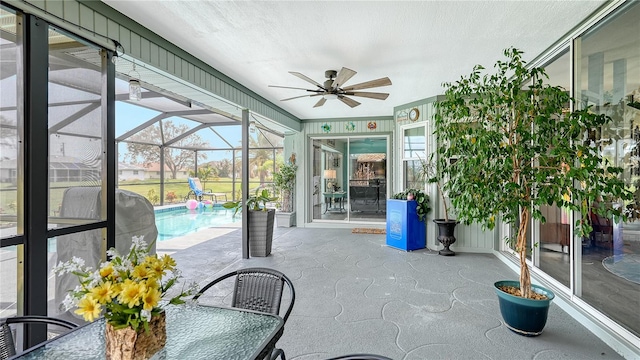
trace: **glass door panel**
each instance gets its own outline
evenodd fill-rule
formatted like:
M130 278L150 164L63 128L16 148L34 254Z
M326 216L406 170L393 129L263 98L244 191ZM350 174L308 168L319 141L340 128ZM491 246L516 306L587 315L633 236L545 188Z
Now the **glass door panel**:
M592 111L610 116L613 121L605 126L595 130L592 135L604 157L612 164L623 168L622 176L628 187L635 195L635 200L624 205L631 209L640 209L640 120L640 37L626 35L640 32L640 3L632 2L609 21L605 22L580 38L576 79L576 88L581 106L591 106ZM593 230L589 236L581 240L579 266L577 271L575 294L592 306L608 316L636 336L640 336L640 278L637 265L640 260L640 221L617 222L614 218L600 216L592 211L590 219ZM591 206L618 206L604 200Z
M538 238L533 238L533 242L538 244L539 251L533 258L534 264L565 286L570 287L571 265L571 239L570 230L571 224L570 213L554 205L541 207L541 211L546 220L544 224L537 223ZM570 89L571 76L570 78L571 60L569 47L560 52L544 65L549 77L543 81L550 85L561 86L566 89ZM527 242L528 250L531 251L531 242Z
M386 217L387 182L387 138L355 138L349 140L349 204L350 221L385 221Z
M346 207L346 201L347 193L345 189L345 177L347 166L344 161L348 142L348 138L342 138L338 139L319 139L313 140L312 183L313 188L312 195L312 220L326 220L343 221L348 220L348 215Z

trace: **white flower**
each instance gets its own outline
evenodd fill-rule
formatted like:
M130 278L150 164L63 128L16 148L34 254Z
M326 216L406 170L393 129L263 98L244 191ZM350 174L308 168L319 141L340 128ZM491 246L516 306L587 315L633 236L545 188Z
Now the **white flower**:
M144 249L146 251L147 244L146 243L143 239L144 239L144 236L138 236L140 237L133 236L132 238L132 242L130 250L133 250L140 251L140 249Z
M71 293L68 293L62 303L61 306L64 311L68 311L77 305L78 299L71 295Z
M189 282L186 292L187 295L193 295L197 293L199 289L199 286L197 282L194 281L190 283Z
M143 309L140 313L141 318L148 322L151 320L151 312Z
M106 253L108 257L113 258L120 257L120 255L115 248L108 249Z
M100 275L99 271L95 271L90 274L87 279L91 281L89 283L87 286L88 288L92 288L102 283L102 278Z
M64 275L62 274L77 272L83 272L87 270L82 268L85 264L84 259L74 256L72 259L66 262L61 262L52 270L59 275Z
M128 272L133 271L134 267L133 263L128 259L122 259L122 263L123 264L114 266L114 270L115 270L118 272Z

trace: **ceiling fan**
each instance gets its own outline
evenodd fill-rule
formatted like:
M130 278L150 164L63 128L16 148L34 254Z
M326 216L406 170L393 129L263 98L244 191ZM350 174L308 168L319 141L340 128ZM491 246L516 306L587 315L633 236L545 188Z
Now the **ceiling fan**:
M325 76L328 80L321 84L306 76L298 72L289 71L289 73L318 87L315 89L309 89L294 87L269 85L269 87L303 90L313 94L298 96L280 100L285 101L304 97L323 96L313 107L318 107L323 106L327 99L338 99L352 108L361 104L347 96L356 96L384 100L390 95L387 93L369 92L355 91L358 90L392 85L390 79L386 77L349 86L344 86L345 83L354 76L357 72L353 70L343 67L339 72L332 70L325 71Z

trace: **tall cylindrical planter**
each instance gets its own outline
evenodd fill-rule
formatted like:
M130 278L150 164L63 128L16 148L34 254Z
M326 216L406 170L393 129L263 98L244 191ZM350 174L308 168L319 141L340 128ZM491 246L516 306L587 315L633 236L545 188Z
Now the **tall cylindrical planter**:
M531 285L532 291L547 296L546 300L538 300L525 298L509 294L501 290L500 287L505 286L511 286L519 288L520 284L519 281L499 281L494 284L495 290L499 300L500 310L504 321L507 327L514 332L520 335L527 336L536 336L541 334L546 324L550 304L555 296L554 293L547 289L537 285Z
M444 249L440 250L438 254L445 256L454 256L455 252L449 249L450 245L456 242L456 239L454 235L454 231L456 226L459 222L456 220L434 219L433 222L437 224L438 228L438 240L444 247Z
M249 211L248 219L249 221L249 242L250 256L257 257L265 257L271 254L274 223L275 217L275 209L270 209L267 211Z

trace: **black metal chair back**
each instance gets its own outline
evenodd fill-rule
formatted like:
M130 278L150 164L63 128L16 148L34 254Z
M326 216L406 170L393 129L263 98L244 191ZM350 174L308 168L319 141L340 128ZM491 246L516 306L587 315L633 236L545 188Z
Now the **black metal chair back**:
M43 316L17 316L3 319L0 319L0 360L5 360L14 355L16 355L16 349L12 331L9 325L13 324L38 323L55 325L67 329L72 329L78 326L71 322L65 320Z
M293 285L290 279L285 275L277 270L266 268L246 268L230 272L212 281L203 287L192 299L196 300L207 290L216 284L228 278L235 276L235 282L231 306L234 307L264 312L279 315L282 297L285 283L288 286L290 294L290 303L282 319L286 322L293 308L295 301L295 293Z
M277 270L266 268L244 268L228 273L212 281L203 287L192 299L196 300L208 289L224 280L235 276L235 281L231 306L233 307L257 311L279 315L282 297L285 284L289 287L290 299L289 305L282 320L286 322L292 311L295 301L295 291L291 280L285 275ZM273 348L268 358L272 360L278 358L285 360L285 355L283 349Z

